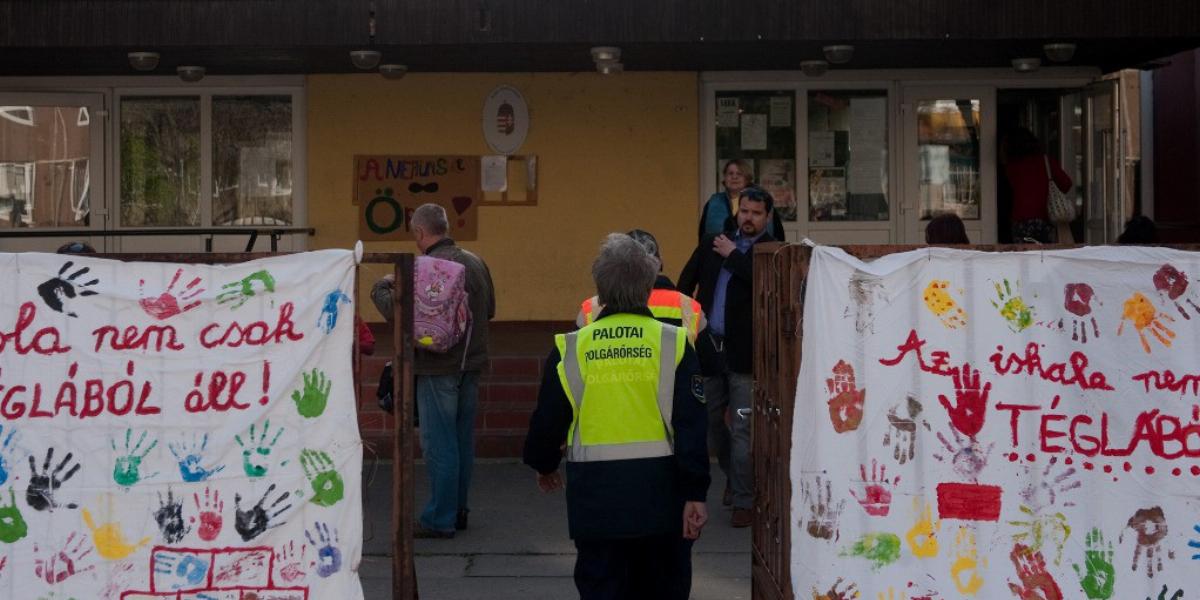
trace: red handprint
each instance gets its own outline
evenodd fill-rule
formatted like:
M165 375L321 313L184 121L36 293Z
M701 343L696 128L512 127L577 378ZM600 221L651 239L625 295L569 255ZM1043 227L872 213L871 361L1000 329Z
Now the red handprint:
M41 556L39 547L35 544L34 548L35 558L35 575L47 583L52 585L60 583L77 574L93 570L94 564L77 571L77 563L90 554L93 549L84 547L88 537L74 532L69 535L62 549L56 553L51 550L48 556ZM73 544L78 536L78 543Z
M205 488L204 497L202 504L199 493L194 494L194 501L198 510L200 509L198 534L202 541L212 541L216 539L222 530L223 520L221 513L224 508L224 502L219 499L219 492L212 492L210 497L210 488ZM195 522L195 516L191 520Z
M892 499L892 490L900 480L899 475L889 481L886 476L886 465L879 466L873 458L870 478L868 478L865 464L860 465L862 497L851 488L851 495L857 500L868 515L875 516L887 516L890 511L890 506Z
M1173 302L1179 312L1185 319L1190 320L1190 315L1180 303L1180 299L1187 291L1189 287L1189 280L1186 274L1169 264L1165 264L1155 273L1152 279L1156 289L1159 293ZM1182 299L1200 315L1200 309L1190 296Z
M1061 590L1046 568L1045 562L1040 552L1034 552L1028 547L1022 544L1016 544L1010 555L1018 576L1021 581L1021 585L1009 582L1010 590L1022 600L1062 600L1063 596Z
M955 388L955 402L953 406L945 395L939 395L939 401L948 412L951 424L956 429L965 435L973 439L983 427L986 415L987 402L991 387L991 382L986 383L981 389L979 372L971 369L969 363L965 363L953 376Z
M177 298L173 292L174 287L178 282L182 274L183 268L179 268L165 291L156 297L147 297L144 290L145 280L139 280L139 292L142 297L139 304L147 314L159 320L163 320L195 308L201 304L200 300L188 303L192 299L204 292L204 288L196 289L201 281L199 277L195 278L188 283ZM186 304L181 308L181 302Z
M840 359L833 369L833 377L827 379L828 392L834 396L828 401L830 418L835 432L840 433L856 430L862 421L866 389L857 390L853 366Z

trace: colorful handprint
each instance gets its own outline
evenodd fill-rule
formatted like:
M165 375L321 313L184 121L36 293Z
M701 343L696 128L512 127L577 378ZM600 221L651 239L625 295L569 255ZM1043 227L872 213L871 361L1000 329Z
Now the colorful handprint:
M856 388L854 368L843 360L839 360L832 370L833 376L826 380L828 390L832 397L828 402L830 418L835 432L840 433L856 430L862 422L866 390Z
M1135 292L1123 305L1122 319L1117 332L1118 336L1122 334L1126 321L1130 321L1137 332L1142 346L1146 353L1151 353L1151 347L1145 333L1150 334L1164 346L1170 348L1176 335L1163 321L1174 322L1173 318L1166 314L1160 312L1147 297L1139 292Z
M967 325L967 314L948 292L949 284L948 280L931 280L923 292L923 299L927 308L939 319L944 326L950 329L958 329Z

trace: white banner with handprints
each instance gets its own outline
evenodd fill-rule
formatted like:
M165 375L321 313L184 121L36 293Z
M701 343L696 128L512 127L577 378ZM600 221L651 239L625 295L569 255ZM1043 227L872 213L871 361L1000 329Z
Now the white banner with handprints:
M927 248L863 262L834 247L814 248L805 297L803 360L797 391L792 454L792 582L797 598L886 600L947 598L1177 600L1200 586L1200 384L1200 283L1200 254L1157 248L1091 248L1050 252L993 253Z
M27 600L247 600L362 599L357 569L361 553L361 446L356 420L352 368L354 258L352 252L329 250L223 266L110 261L80 255L0 254L0 435L0 597Z

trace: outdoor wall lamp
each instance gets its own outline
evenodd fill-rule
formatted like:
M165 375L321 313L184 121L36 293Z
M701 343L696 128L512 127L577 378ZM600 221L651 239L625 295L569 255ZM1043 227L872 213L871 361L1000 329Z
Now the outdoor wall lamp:
M828 45L823 47L823 52L827 61L832 64L844 64L850 62L853 57L855 49L854 45L839 44L841 45Z
M1072 59L1076 50L1076 44L1072 43L1048 43L1042 47L1048 59L1054 62L1066 62Z
M621 56L621 51L619 47L605 46L592 47L590 52L598 72L605 75L615 74L623 72L623 63L620 62Z
M829 63L824 60L805 60L800 63L800 69L806 76L813 77L819 77L823 75L828 71Z
M398 64L383 64L379 66L379 73L386 79L394 80L403 78L408 73L408 68L406 65Z
M376 50L356 50L350 52L351 60L355 67L362 70L371 70L378 66L381 60L382 56L380 52Z
M1019 73L1030 73L1035 72L1040 68L1041 64L1040 58L1032 57L1028 57L1024 58L1012 59L1012 66L1015 71Z
M140 51L138 52L131 52L127 55L130 66L135 70L144 72L153 70L158 66L160 55L155 52L148 52Z
M177 74L182 81L192 83L197 82L203 79L206 73L205 67L201 66L179 66L176 70Z

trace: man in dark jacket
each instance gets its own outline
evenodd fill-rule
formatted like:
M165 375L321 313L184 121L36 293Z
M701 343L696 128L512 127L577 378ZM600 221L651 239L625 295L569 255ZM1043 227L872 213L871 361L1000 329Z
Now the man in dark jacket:
M753 302L752 247L756 244L774 240L767 229L773 213L773 198L762 188L746 187L740 193L736 232L705 236L690 258L679 279L679 291L696 297L708 318L708 334L697 342L698 350L705 357L724 353L724 360L705 360L705 388L709 417L709 441L728 480L724 504L733 506L732 523L734 527L746 527L752 523L753 487L753 469L749 410L752 403L753 375ZM725 413L727 409L731 412L727 426Z
M703 405L703 383L694 353L684 330L655 320L647 305L658 264L629 235L611 234L591 269L604 308L596 321L575 332L559 335L545 365L544 377L524 448L524 462L536 470L539 488L549 493L563 485L557 471L565 442L569 531L578 551L574 575L581 600L687 600L691 582L690 549L707 520L705 498L710 481L706 441L706 412Z
M488 267L478 256L458 246L448 236L448 220L445 210L439 205L430 203L417 207L411 219L411 227L418 248L426 255L463 264L466 268L468 304L472 317L470 335L446 353L435 353L418 348L415 353L416 397L421 423L421 442L431 481L431 498L421 515L415 536L425 538L450 538L468 525L468 494L474 459L474 443L473 432L480 372L488 365L488 322L495 314L494 288ZM376 306L386 317L391 318L395 283L390 275L375 284L371 294Z

